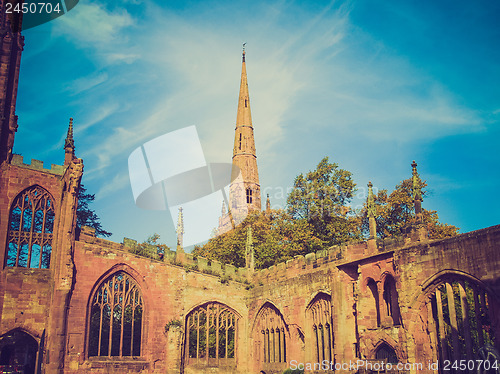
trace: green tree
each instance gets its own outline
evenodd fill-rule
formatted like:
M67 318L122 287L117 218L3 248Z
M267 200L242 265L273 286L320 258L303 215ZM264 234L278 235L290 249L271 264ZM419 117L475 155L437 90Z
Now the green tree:
M264 268L288 260L299 254L303 255L310 252L314 252L323 248L325 243L315 235L312 226L302 220L295 220L283 210L273 210L269 213L265 212L253 212L239 225L235 229L211 239L203 246L196 246L193 251L194 255L241 267L245 266L245 250L248 226L252 226L252 236L255 253L255 267Z
M374 194L375 210L375 217L377 228L377 235L380 239L392 236L400 236L409 233L414 226L416 222L415 218L414 203L412 195L412 179L405 179L395 187L394 191L389 194L387 190L381 190L376 194ZM432 210L422 209L422 216L423 222L426 226L431 239L440 239L457 235L459 229L455 226L439 222L439 218L437 212ZM368 231L368 219L365 214L362 225L362 229L366 234ZM420 181L423 198L429 193L424 189L427 185L425 181Z
M293 188L287 199L287 209L292 218L304 221L313 226L313 232L328 246L335 245L362 238L360 228L360 218L350 210L348 203L352 200L356 186L349 171L342 169L335 163L328 163L328 156L321 160L316 169L305 174L301 174L295 179Z
M78 190L78 205L76 213L77 219L77 227L80 228L83 226L88 226L94 228L97 236L108 237L113 234L103 229L101 224L100 219L97 215L94 210L89 207L89 204L95 200L95 194L88 194L86 189L81 183Z
M159 242L160 238L160 234L155 233L150 236L143 242L139 244L134 248L133 247L132 253L136 254L140 256L154 259L161 260L164 258L165 251L171 249L166 245Z

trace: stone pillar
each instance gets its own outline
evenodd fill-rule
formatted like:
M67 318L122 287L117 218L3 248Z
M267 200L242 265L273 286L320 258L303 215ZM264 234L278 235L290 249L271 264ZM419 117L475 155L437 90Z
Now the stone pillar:
M183 363L183 354L185 355L183 344L184 336L184 330L182 326L171 325L165 333L167 338L166 355L168 362L168 373L177 373L181 372L181 368Z

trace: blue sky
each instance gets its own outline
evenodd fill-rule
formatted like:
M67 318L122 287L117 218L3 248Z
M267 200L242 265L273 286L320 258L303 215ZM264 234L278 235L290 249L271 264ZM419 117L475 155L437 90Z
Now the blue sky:
M241 66L241 45L246 42L248 77L261 187L270 193L273 207L283 206L282 191L291 185L295 176L314 168L324 155L353 173L359 189L359 200L364 199L366 183L371 180L376 188L392 190L397 183L411 175L411 163L414 158L431 191L423 206L438 211L441 221L456 225L463 233L500 223L499 174L500 106L500 1L357 1L311 2L307 1L241 2L154 1L146 0L98 1L82 0L71 12L53 21L24 32L26 43L22 61L17 107L19 126L14 151L26 157L61 164L64 158L63 144L69 117L74 117L76 153L85 160L84 186L97 197L94 206L105 228L113 232L112 240L121 242L124 235L141 241L157 231L169 245L174 245L174 225L167 211L143 211L134 205L126 162L131 152L147 141L174 130L196 124L207 162L231 162Z

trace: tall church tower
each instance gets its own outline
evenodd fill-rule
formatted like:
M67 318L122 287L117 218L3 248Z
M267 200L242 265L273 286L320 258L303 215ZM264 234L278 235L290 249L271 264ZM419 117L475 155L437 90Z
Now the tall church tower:
M15 5L19 0L14 1L0 1L0 7L2 7L0 14L0 164L5 161L10 162L15 134L17 130L17 117L15 111L21 55L23 50L24 42L24 38L21 34L22 16L17 13L6 14L5 8L7 3L11 3Z
M232 181L230 186L228 212L223 202L222 209L222 214L219 220L219 226L217 231L219 235L233 229L244 220L250 211L261 211L261 197L254 137L251 115L245 57L245 51L243 48L242 63L242 68L240 88L234 142L232 162L233 166Z
M254 137L251 115L249 94L245 58L245 50L243 50L242 61L242 68L240 88L238 105L233 153L232 161L241 171L243 184L237 187L243 190L238 192L244 196L243 200L246 204L246 208L249 212L255 210L261 210L261 197ZM235 200L230 197L230 201Z

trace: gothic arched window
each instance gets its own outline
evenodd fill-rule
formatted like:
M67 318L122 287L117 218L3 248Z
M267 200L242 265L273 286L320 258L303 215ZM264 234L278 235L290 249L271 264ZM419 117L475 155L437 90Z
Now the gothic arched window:
M39 186L33 186L23 191L15 198L11 208L7 246L6 266L13 267L42 268L47 269L50 265L50 260L52 249L52 242L55 216L54 211L53 201L50 195L46 190Z
M464 277L454 276L446 276L437 281L436 285L431 287L427 294L429 298L427 302L428 328L432 345L437 351L437 357L442 363L446 360L458 360L462 359L472 360L480 356L481 348L489 345L494 347L497 338L495 333L497 332L496 321L498 317L498 302L480 285Z
M237 324L239 317L232 309L220 303L215 302L211 302L198 307L189 313L186 320L186 354L187 364L199 364L211 366L225 366L235 364L236 350Z
M261 349L263 356L263 362L268 363L286 363L286 355L288 340L288 328L278 310L269 304L262 308L257 317L257 324L256 329L260 336L260 338L257 344L261 344Z
M115 356L141 356L141 347L143 307L143 300L139 287L132 277L123 271L119 271L106 279L97 289L92 298L89 323L89 339L88 356Z
M313 349L315 362L321 362L324 360L332 361L333 341L331 310L331 296L320 292L315 298L307 310L308 316L312 322Z

